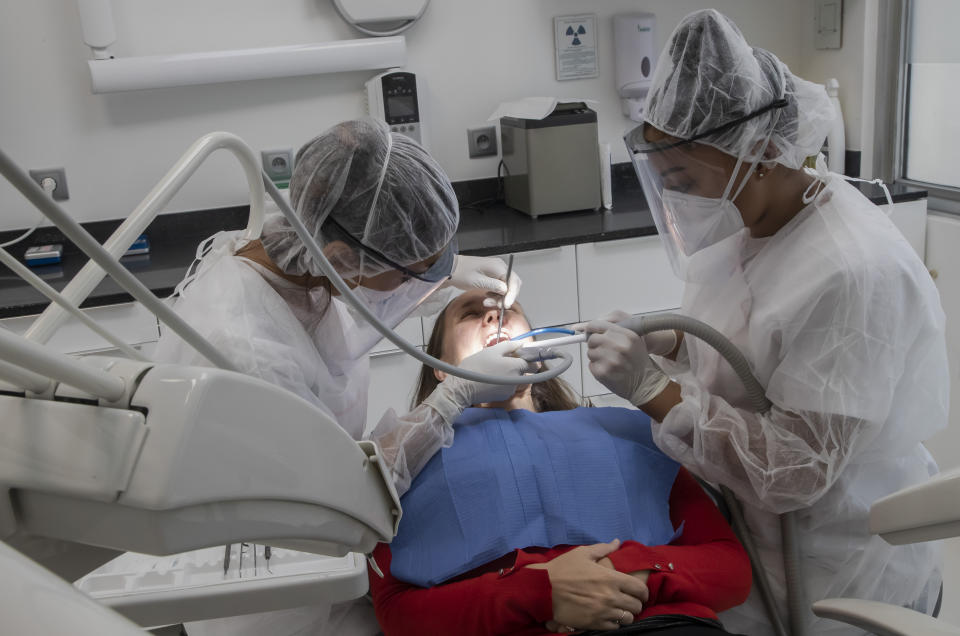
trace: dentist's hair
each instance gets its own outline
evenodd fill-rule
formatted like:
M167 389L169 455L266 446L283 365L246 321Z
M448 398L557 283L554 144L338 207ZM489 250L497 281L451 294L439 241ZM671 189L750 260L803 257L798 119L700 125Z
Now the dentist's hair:
M549 380L531 385L531 392L536 412L543 412L575 409L581 406L592 406L588 400L581 401L569 384L559 378ZM427 354L442 359L443 353L443 346L447 331L446 321L448 305L438 315L426 349ZM439 383L433 368L423 364L421 369L412 407L416 408L432 393ZM522 311L519 305L515 304L513 308L518 311Z

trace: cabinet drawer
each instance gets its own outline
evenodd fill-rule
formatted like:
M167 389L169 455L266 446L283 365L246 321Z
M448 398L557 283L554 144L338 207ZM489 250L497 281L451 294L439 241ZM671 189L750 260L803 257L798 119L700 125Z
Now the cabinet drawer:
M682 302L683 284L674 274L658 235L621 240L578 245L576 250L578 275L580 320L588 320L600 317L618 309L634 314L668 310L678 308Z
M138 344L157 341L159 335L157 318L139 303L126 303L82 310L92 319L127 344ZM69 317L53 335L47 345L62 353L74 353L107 349L112 349L113 345L103 339L73 317ZM38 316L27 316L0 320L0 325L18 334L24 334Z
M532 327L555 326L578 322L579 316L577 294L577 267L575 246L571 245L562 247L516 253L514 257L514 271L523 279L518 299L526 314L528 321Z

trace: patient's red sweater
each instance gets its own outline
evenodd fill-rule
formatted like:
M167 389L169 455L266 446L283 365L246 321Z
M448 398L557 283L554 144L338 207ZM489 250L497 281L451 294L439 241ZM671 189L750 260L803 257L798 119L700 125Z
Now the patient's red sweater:
M553 616L551 587L547 570L524 568L529 564L549 561L575 546L518 550L451 582L430 588L422 588L399 581L390 574L391 553L387 544L379 544L373 555L385 578L369 571L370 587L378 620L386 636L411 636L455 634L461 636L517 635L526 636L549 634L543 625ZM670 513L674 528L685 523L682 536L670 545L650 547L629 540L609 557L618 571L627 573L642 570L652 570L647 583L651 595L637 619L662 614L682 614L716 619L716 613L744 602L751 587L751 571L748 557L726 521L693 477L681 467L671 492Z

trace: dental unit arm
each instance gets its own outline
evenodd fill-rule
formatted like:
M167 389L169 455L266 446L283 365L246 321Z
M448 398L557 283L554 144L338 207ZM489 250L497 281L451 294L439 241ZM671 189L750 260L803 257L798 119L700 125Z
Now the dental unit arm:
M378 542L390 540L395 535L401 508L396 491L375 443L354 441L330 416L303 400L265 381L230 371L141 362L107 357L90 357L84 360L121 381L124 390L118 399L109 402L60 382L50 399L37 399L9 392L0 396L0 538L70 580L90 569L88 561L79 568L62 550L46 556L49 545L36 539L163 555L233 542L248 541L337 556L352 552L369 553Z
M960 500L960 468L936 475L926 482L896 492L874 502L870 511L870 531L879 535L890 544L899 545L950 538L960 536L960 512L956 503ZM863 599L834 598L817 601L812 605L815 615L847 623L880 636L960 636L960 628L911 609Z
M276 548L346 557L351 588L366 582L366 566L357 556L394 537L401 512L399 498L377 445L351 439L328 413L267 382L225 369L156 364L143 360L90 356L82 359L53 351L39 342L0 329L0 542L0 560L10 555L18 583L34 579L40 587L54 574L71 581L127 551L164 555L240 541L268 542ZM249 234L259 236L263 204L261 172L250 148L228 133L211 133L196 143L140 206L135 220L128 219L103 248L0 149L0 172L96 264L75 292L63 294L56 312L77 307L105 273L214 363L229 368L230 362L116 261L130 233L136 235L211 152L222 147L233 149L253 182ZM80 604L63 589L64 608L53 607L37 589L32 613L81 611ZM285 577L301 592L320 579L338 579L331 571ZM7 609L15 595L4 595L4 618L22 615ZM10 546L32 560L19 559ZM32 623L18 633L34 633ZM209 588L197 593L209 600ZM58 319L51 314L51 333ZM40 574L39 565L54 573Z

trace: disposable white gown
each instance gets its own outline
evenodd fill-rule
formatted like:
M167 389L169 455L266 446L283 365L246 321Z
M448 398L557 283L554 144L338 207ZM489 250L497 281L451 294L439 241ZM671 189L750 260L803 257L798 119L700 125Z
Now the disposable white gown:
M216 236L209 253L202 259L195 279L184 288L174 306L176 312L234 363L240 372L255 376L293 392L332 416L349 434L359 441L365 426L369 372L367 356L351 360L343 343L354 321L344 304L319 287L308 291L285 280L250 261L233 255L239 245L238 232L226 232ZM385 413L369 437L378 443L385 458L392 468L398 491L404 493L415 475L437 450L452 443L453 432L431 408L424 405L402 416L392 409ZM322 604L310 607L192 624L187 627L190 634L262 634L266 624L271 634L374 634L378 631L368 603L366 613ZM160 338L155 355L157 361L206 366L211 363L170 331ZM347 616L347 624L327 617Z
M868 531L868 508L879 497L928 479L938 468L921 443L947 424L949 376L944 339L944 317L937 292L922 262L884 213L838 176L830 175L825 191L773 237L752 240L745 229L720 249L732 254L732 276L687 285L682 310L718 329L745 353L774 406L767 415L754 414L738 378L711 347L687 337L679 363L665 365L681 386L682 400L653 430L655 441L666 453L709 480L730 486L744 504L745 515L785 617L785 589L777 514L798 509L799 535L807 598L848 597L871 599L930 612L941 586L937 543L893 547ZM752 634L772 633L755 586L747 603L721 615L727 630ZM817 619L809 633L831 635L863 633L837 622Z

